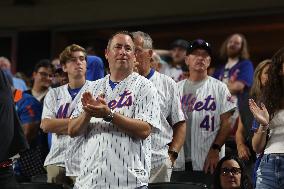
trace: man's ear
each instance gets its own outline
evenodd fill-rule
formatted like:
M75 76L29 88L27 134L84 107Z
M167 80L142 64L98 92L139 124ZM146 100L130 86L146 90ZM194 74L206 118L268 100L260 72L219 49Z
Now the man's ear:
M189 55L186 55L185 58L185 63L188 67L189 66L188 61Z
M109 53L108 49L105 49L105 57L107 61L108 59L108 53Z
M149 55L151 58L153 54L153 50L151 48L150 50L148 50Z
M35 70L32 74L32 78L34 79L36 74Z
M62 65L62 70L66 73L67 72L66 68L66 64L62 64L61 67Z

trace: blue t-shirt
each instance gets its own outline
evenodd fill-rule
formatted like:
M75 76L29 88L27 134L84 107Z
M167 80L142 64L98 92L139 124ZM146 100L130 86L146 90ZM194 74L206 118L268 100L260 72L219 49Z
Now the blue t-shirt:
M251 139L251 135L250 131L252 125L253 119L253 117L249 109L248 101L249 97L249 90L253 83L253 79L254 71L253 65L251 61L246 59L242 59L244 60L239 60L233 67L229 69L225 69L225 65L224 64L221 68L217 69L213 75L213 77L222 81L226 76L229 81L238 81L243 82L245 86L244 90L240 93L236 94L238 101L238 107L243 124L247 132L246 136L247 134L248 136L249 134Z
M23 125L26 124L34 122L39 122L41 121L42 107L41 103L35 99L32 95L25 93L19 90L16 90L14 97L14 99L16 110L21 122Z
M87 56L87 67L86 76L86 80L93 81L100 79L104 77L104 64L101 58L97 56Z

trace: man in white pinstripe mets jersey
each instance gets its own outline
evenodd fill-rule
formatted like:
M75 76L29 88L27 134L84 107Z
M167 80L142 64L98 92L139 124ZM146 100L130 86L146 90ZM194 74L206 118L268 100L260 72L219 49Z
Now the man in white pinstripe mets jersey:
M157 95L157 90L149 80L133 71L135 58L134 51L134 45L132 37L128 32L119 32L110 37L105 54L106 58L109 62L110 74L103 78L94 82L92 87L89 88L89 92L83 94L82 98L82 102L74 112L69 124L68 128L70 136L76 136L84 134L86 137L86 146L82 156L81 169L80 175L76 179L75 188L85 189L102 188L115 188L132 189L137 188L142 189L148 186L151 164L151 138L150 134L152 129L161 129L159 121L160 110Z
M85 49L77 45L73 44L65 48L60 55L60 63L62 66L63 71L67 73L69 82L62 86L56 88L50 89L45 98L42 116L41 128L46 132L52 132L52 140L50 152L46 158L44 165L45 165L47 170L48 182L63 184L64 187L72 186L74 178L79 173L79 164L81 155L80 150L82 138L77 138L73 139L67 135L68 133L68 126L69 118L80 100L81 94L87 87L90 82L85 80L86 64L86 54Z
M157 72L151 68L151 58L153 53L152 46L153 42L149 34L140 31L132 33L134 38L135 49L136 59L139 63L137 67L139 74L145 77L151 81L157 89L158 93L159 101L161 112L160 118L161 120L162 129L160 130L152 129L152 164L151 171L150 182L170 182L171 175L173 166L180 150L184 142L186 131L186 126L183 113L181 107L180 98L179 93L177 89L177 85L175 81L169 77L163 74Z
M229 119L236 106L236 102L233 101L230 92L225 84L207 75L207 68L209 67L211 60L211 45L204 40L198 39L191 43L187 51L186 63L189 68L189 78L178 83L179 90L181 95L182 108L186 118L187 126L187 135L184 146L186 166L186 171L202 171L213 174L215 168L220 158L225 155L224 143L231 131Z

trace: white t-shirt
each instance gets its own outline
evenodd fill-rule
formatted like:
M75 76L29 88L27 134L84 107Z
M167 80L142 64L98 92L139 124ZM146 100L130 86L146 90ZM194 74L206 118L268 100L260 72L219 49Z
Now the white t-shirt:
M270 131L269 135L269 139L267 142L266 148L265 149L264 154L277 153L283 153L284 155L284 111L283 109L278 111L270 122L269 125Z

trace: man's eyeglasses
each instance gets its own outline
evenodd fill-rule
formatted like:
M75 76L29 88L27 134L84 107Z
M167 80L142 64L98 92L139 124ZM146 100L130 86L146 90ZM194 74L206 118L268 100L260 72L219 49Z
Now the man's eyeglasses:
M231 173L233 175L237 175L241 173L241 168L234 167L230 168L224 167L225 168L221 168L221 174L224 176L226 176L230 174Z
M51 78L55 76L53 74L49 74L45 72L37 72L43 77L50 77Z

